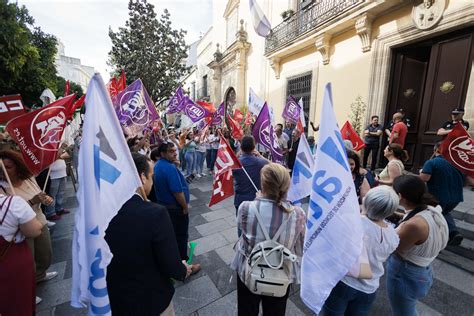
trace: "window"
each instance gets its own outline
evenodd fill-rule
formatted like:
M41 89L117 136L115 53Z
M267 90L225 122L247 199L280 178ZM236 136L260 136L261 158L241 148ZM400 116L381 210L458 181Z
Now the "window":
M193 100L196 100L196 82L193 81L191 84L192 88L191 86L191 96Z
M238 10L234 9L230 15L228 17L226 21L226 48L228 47L236 41L236 35L238 28Z
M202 90L201 97L207 97L208 95L208 85L207 80L208 76L206 75L202 77Z
M309 118L310 105L311 89L312 76L312 72L311 72L289 78L287 84L287 99L291 94L298 102L300 98L303 98L303 107L304 115L306 123L305 132L307 133L309 122L308 118Z
M299 11L303 9L305 9L309 6L315 1L313 0L297 0L297 11Z

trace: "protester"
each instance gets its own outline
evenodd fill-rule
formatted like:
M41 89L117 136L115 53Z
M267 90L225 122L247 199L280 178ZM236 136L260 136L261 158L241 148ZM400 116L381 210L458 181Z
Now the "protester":
M37 220L43 225L40 236L32 238L27 238L27 242L32 253L35 263L35 274L36 282L51 280L59 274L55 271L47 272L52 262L52 249L50 233L47 224L46 218L41 209L40 204L49 205L53 203L53 199L40 189L31 173L26 166L20 153L10 150L0 151L0 159L2 159L15 192L15 194L27 201L35 212ZM10 187L6 177L2 171L0 179L0 188L6 195L13 195L13 191ZM41 302L41 298L37 297L37 303Z
M288 144L289 138L287 134L283 132L283 125L279 123L280 124L276 124L274 132L277 137L277 140L283 155L286 156L286 155L288 151Z
M206 152L206 146L204 142L200 142L199 136L196 136L194 140L197 143L196 154L195 173L198 178L205 176L204 172L203 174L204 163Z
M395 143L400 145L404 149L406 137L408 133L408 129L407 125L403 122L403 114L398 112L393 115L393 121L394 123L392 131L386 130L386 132L388 131L389 140L389 144Z
M297 129L293 129L292 134L291 140L288 141L288 169L293 170L294 165L296 158L296 156L300 139L301 132Z
M439 202L441 208L449 229L449 245L458 245L462 242L463 237L459 232L451 213L459 203L463 201L463 189L465 181L465 176L442 156L440 150L441 142L438 142L434 147L434 153L433 158L425 162L420 174L420 178L427 183L429 192L434 195Z
M365 176L360 170L360 158L356 152L352 151L347 151L348 160L351 170L352 176L354 183L357 196L360 204L362 204L363 199L369 190L370 186Z
M262 168L270 162L261 156L259 152L255 148L255 141L253 136L243 136L241 148L242 153L239 158L239 160L247 172L247 175L243 169L233 169L232 171L234 179L234 190L235 194L234 199L234 205L237 211L240 205L244 201L252 201L255 199L257 191L261 189L260 176ZM253 183L248 179L249 175ZM253 184L257 187L256 189Z
M203 137L203 142L205 146L206 150L206 157L205 155L206 166L208 170L209 173L211 170L210 165L211 167L211 158L212 150L210 140L213 137L210 137L212 132L212 128L210 127L209 129L205 130L205 134Z
M384 220L393 214L398 207L399 199L394 190L386 185L369 190L363 201L365 216L362 217L362 223L364 231L364 246L367 252L372 277L368 279L361 279L350 276L345 276L332 290L323 307L322 314L326 316L347 315L369 315L371 307L376 297L376 291L379 286L379 279L384 275L384 263L397 247L399 243L399 238L395 230L392 225Z
M403 162L408 161L408 155L406 151L398 144L391 144L387 145L384 151L384 155L387 159L389 161L386 167L380 173L376 179L379 184L388 185L392 185L395 178L403 174L405 169Z
M395 113L399 113L402 115L402 119L406 126L409 128L411 127L411 119L407 117L405 112L403 109L399 109L395 111L397 112ZM390 134L393 129L393 127L395 124L394 119L390 120L386 126L385 132L388 137L388 139L390 138Z
M251 202L247 201L240 205L237 218L238 227L242 232L237 246L237 250L231 266L237 273L237 300L239 316L258 316L260 302L262 303L263 315L284 315L289 291L289 286L285 297L274 297L253 294L245 285L245 270L247 258L255 245L265 240L262 229L266 229L271 239L276 234L282 224L286 225L276 241L284 246L297 256L297 261L292 264L291 281L294 285L300 282L300 265L304 240L306 216L301 208L284 203L290 184L290 177L286 168L279 164L271 163L263 167L261 171L261 181L262 189L261 196ZM259 212L264 222L263 227L259 225L255 212Z
M158 204L165 206L169 214L174 230L180 255L182 260L188 260L187 248L188 240L189 217L188 213L189 193L189 187L182 173L179 171L174 163L177 159L176 148L173 143L163 143L159 146L160 158L154 168L154 178L156 199ZM193 264L191 267L194 273L198 272L201 268L199 264Z
M289 139L291 139L293 130L295 129L295 124L294 124L289 121L285 121L285 129L284 127L283 132L287 135Z
M400 197L400 203L405 209L407 213L397 228L397 232L400 238L400 242L395 253L389 258L387 268L387 291L394 316L406 316L417 315L416 306L417 301L427 295L433 282L432 267L431 263L448 242L448 227L440 206L432 207L437 204L427 192L425 183L416 175L404 175L394 179L393 188Z
M364 132L365 138L365 144L363 160L363 168L367 168L368 158L371 152L372 153L371 158L371 171L375 170L377 163L377 157L380 144L380 137L382 136L383 132L382 133L383 128L381 124L379 124L379 118L376 114L371 117L371 124L368 125Z
M470 126L468 121L463 120L464 110L465 109L457 108L453 110L452 109L451 116L452 120L444 123L441 128L437 130L437 135L441 136L445 137L444 136L448 135L458 122L460 122L466 130L468 130Z
M310 148L311 154L315 155L316 147L315 140L314 136L309 136L307 140L308 140L308 143Z
M185 176L187 181L189 182L194 178L193 173L195 169L196 157L196 149L197 145L193 138L192 132L187 134L184 148L185 150L186 172Z
M21 197L0 195L0 315L9 315L28 316L35 315L35 278L34 263L32 255L25 238L33 238L37 237L41 234L43 226L36 217L36 214L30 206Z
M70 213L71 212L63 208L64 199L63 198L66 185L67 181L67 168L66 163L64 159L69 158L69 154L65 152L60 149L57 154L58 156L55 162L50 165L50 176L51 182L50 187L47 194L53 198L53 203L47 206L45 212L47 220L55 221L59 220L61 215Z
M191 267L181 260L172 225L167 210L162 206L146 201L137 189L137 193L126 202L111 221L106 231L105 239L110 248L113 257L107 268L107 289L112 313L127 315L174 315L172 299L175 290L171 279L184 280L191 272ZM140 154L133 154L132 156L143 186L144 193L148 195L151 191L153 182L153 162L145 156Z
M214 170L214 166L217 156L217 152L219 147L220 139L219 133L221 129L219 128L214 131L214 133L209 135L209 140L211 147L211 154L209 170L210 174L212 174Z

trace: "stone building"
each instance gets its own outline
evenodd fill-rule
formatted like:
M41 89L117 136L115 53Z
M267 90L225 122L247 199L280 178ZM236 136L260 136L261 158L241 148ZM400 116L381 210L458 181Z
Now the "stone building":
M213 57L207 64L211 72L207 78L210 101L217 104L224 100L230 109L236 104L246 104L249 86L272 107L277 121L282 121L281 112L289 94L303 99L305 116L318 124L325 83L332 82L336 116L341 126L348 118L351 105L359 95L368 107L364 115L367 122L371 115L378 114L383 122L388 122L395 109L403 108L412 122L407 140L406 148L411 158L407 165L417 167L431 155L433 144L440 138L436 136L437 129L450 118L450 111L455 108L465 108L465 117L473 126L474 120L474 78L472 66L474 53L474 2L470 0L436 0L432 1L384 0L256 0L273 27L272 32L265 38L258 36L253 29L248 1L231 0L225 1L214 0L213 5L213 26L205 37L209 37L206 48L212 43ZM197 69L202 68L210 54L202 58L197 54ZM281 13L289 10L287 17L283 21Z

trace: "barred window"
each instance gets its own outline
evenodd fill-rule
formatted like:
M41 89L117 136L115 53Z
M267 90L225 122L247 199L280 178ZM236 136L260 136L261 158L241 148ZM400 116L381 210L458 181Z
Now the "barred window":
M303 98L303 107L306 126L304 131L307 133L309 122L308 118L309 118L310 105L311 89L312 76L312 72L308 72L294 77L288 78L287 85L287 94L286 92L287 99L291 94L297 102L301 98Z

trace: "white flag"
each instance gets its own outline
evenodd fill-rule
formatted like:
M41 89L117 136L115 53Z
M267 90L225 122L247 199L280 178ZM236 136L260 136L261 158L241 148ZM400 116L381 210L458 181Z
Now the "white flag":
M265 37L269 35L271 31L271 27L270 23L255 0L249 0L250 11L251 11L253 25L255 30L257 34L263 37Z
M304 128L306 127L306 123L305 119L303 103L303 98L300 98L298 102L299 105L301 110L300 111L300 121L302 125L303 129Z
M104 239L105 231L109 223L126 201L130 199L141 183L116 115L111 100L100 75L96 73L88 86L86 99L87 109L84 122L82 143L80 148L78 173L79 183L78 197L79 207L75 216L75 225L72 249L73 259L73 280L71 300L71 305L75 307L89 306L89 315L112 315L108 297L106 281L106 269L111 260L112 255L108 246Z
M288 200L292 202L296 202L310 195L311 191L314 162L314 158L311 152L309 145L305 136L305 134L302 134L299 142L296 157L295 163L293 168L291 181L289 191L287 196Z
M264 101L256 95L252 88L249 88L249 102L248 100L249 107L249 111L253 114L258 116L260 112L264 105Z
M325 301L333 288L348 272L355 263L361 253L363 232L358 201L346 153L340 132L335 119L332 100L331 86L328 82L325 88L322 110L319 138L314 168L315 172L313 176L304 247L303 251L301 285L301 297L305 304L315 312L319 313Z

